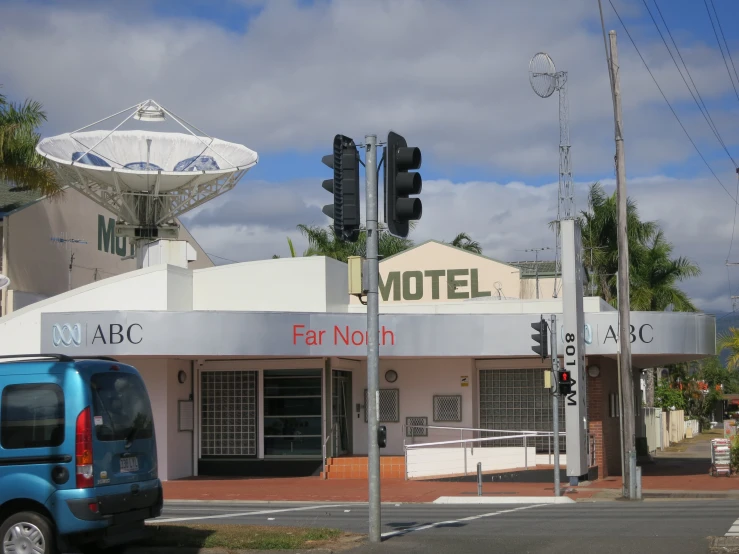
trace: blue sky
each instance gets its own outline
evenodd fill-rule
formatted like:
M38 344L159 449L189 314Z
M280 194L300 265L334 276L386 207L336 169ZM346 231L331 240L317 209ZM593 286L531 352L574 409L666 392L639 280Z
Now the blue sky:
M235 260L259 259L286 251L285 235L291 237L299 250L307 246L295 228L298 223L326 224L319 207L329 200L320 183L331 171L320 162L338 132L362 141L368 131L382 139L391 128L423 150L424 216L416 231L416 239L449 239L464 229L483 244L485 254L500 259L516 259L524 249L552 242L547 223L555 216L558 169L558 98L538 99L528 83L528 59L545 50L568 75L573 171L578 187L578 209L583 209L588 184L598 179L613 190L613 119L597 0L521 0L513 3L482 0L340 0L315 2L291 0L113 0L106 2L87 0L0 0L0 50L14 54L0 58L0 83L10 100L40 99L50 115L42 136L73 130L149 97L156 99L216 137L245 144L259 153L260 161L234 191L183 218L205 250ZM603 0L607 29L617 30L620 51L628 188L645 218L659 221L678 254L700 263L704 275L685 283L685 289L706 309L731 309L729 284L739 292L739 268L727 272L725 262L732 236L734 205L699 158L644 67L609 3ZM727 72L703 0L656 0L731 155L739 161L739 99ZM613 0L631 34L686 128L727 189L736 195L736 171L689 94L641 0ZM739 4L728 0L706 0L718 13L734 62L739 70ZM670 45L654 0L646 0ZM739 258L739 232L736 238L731 256ZM244 216L225 207L242 204Z

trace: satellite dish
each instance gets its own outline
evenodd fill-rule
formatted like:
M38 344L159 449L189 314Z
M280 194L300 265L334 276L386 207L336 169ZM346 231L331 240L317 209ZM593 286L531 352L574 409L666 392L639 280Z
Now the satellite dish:
M0 274L0 290L1 290L7 287L10 283L10 279L6 276L2 274Z
M556 69L553 61L549 55L543 52L539 52L531 59L529 73L530 83L535 93L541 97L546 98L552 95L557 88L557 80Z
M179 233L178 216L231 190L249 169L258 163L258 153L243 145L225 141L208 135L153 100L147 100L73 132L45 138L38 143L35 150L45 158L61 182L75 189L116 215L116 236L128 237L135 242L137 252L160 239L177 240ZM144 130L120 130L121 125L132 118L143 123L171 120L183 128L184 132L159 132ZM95 125L126 113L130 115L111 130L88 130Z

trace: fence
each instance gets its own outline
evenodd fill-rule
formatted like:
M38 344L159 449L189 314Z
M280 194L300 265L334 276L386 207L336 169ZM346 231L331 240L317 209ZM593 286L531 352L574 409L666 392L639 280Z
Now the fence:
M528 469L541 465L553 465L553 454L552 433L541 431L511 431L414 425L409 427L412 431L411 444L404 444L406 479L466 475L475 471L478 461L482 464L483 471L497 471L509 469ZM458 433L461 438L450 440L428 439L429 430L447 434ZM542 438L546 438L547 450L537 452L536 441L541 442ZM563 452L560 456L561 467L566 467L566 456ZM464 438L465 433L476 435L500 435ZM422 439L418 435L418 431L423 432ZM504 446L498 446L502 441L506 441ZM510 446L511 442L517 443L517 446ZM417 442L424 439L429 442ZM566 436L563 431L560 436Z

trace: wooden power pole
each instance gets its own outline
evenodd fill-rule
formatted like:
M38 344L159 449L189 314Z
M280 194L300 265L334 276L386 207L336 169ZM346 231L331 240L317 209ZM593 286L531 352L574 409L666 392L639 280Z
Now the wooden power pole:
M617 43L615 31L610 31L610 72L614 107L615 129L618 222L618 306L620 326L619 343L621 397L622 411L622 450L624 454L623 475L623 493L626 498L636 499L636 463L635 426L636 420L630 333L630 300L629 255L627 227L627 202L622 112L621 103Z

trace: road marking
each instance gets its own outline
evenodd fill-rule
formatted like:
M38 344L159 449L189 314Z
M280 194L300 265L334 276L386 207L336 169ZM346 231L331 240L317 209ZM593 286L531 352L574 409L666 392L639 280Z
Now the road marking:
M386 538L429 529L445 525L448 525L490 517L502 514L514 512L542 506L545 504L534 505L521 507L505 510L477 515L459 519L440 522L414 527L407 528L407 529L387 532L380 535L384 538Z
M739 536L739 519L737 519L733 524L729 530L725 535L726 536Z
M300 511L316 510L343 507L342 505L320 505L304 507L279 509L258 511L233 513L207 516L200 516L159 519L150 520L156 522L165 523L214 519L240 517L271 514L276 513Z

